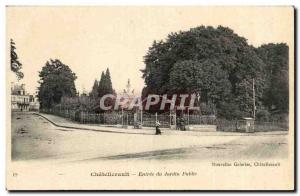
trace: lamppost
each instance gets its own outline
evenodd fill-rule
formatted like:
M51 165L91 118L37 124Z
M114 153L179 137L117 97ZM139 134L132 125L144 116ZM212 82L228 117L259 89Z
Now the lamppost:
M198 108L199 106L199 115L201 115L200 103L200 99L201 97L199 92L196 93Z
M252 81L252 85L253 97L253 118L255 121L256 113L256 107L255 92L255 80L253 77Z

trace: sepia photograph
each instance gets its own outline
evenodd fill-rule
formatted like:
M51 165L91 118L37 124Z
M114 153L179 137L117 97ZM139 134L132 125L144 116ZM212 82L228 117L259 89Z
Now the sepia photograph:
M294 191L295 132L294 117L295 112L294 87L295 76L294 53L294 7L287 6L116 6L6 6L6 187L8 191L19 190L201 190L263 190L270 191L279 190Z

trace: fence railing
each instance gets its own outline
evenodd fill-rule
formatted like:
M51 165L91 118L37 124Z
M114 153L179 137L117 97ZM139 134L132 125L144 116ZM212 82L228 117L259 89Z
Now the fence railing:
M173 116L168 113L158 114L147 113L143 113L142 116L141 124L146 127L154 127L156 123L156 121L159 121L160 123L160 127L167 128L174 124L173 117Z
M179 123L179 117L174 114L169 113L157 114L142 112L135 113L131 111L124 111L100 113L94 113L83 111L75 110L53 109L46 110L41 108L40 112L45 113L53 114L59 116L84 124L94 124L111 125L134 126L137 124L141 125L145 127L155 127L156 121L160 121L160 126L164 128L168 128ZM192 115L184 114L182 117L185 125L216 125L218 131L231 132L237 132L242 130L239 130L240 122L239 120L232 120L218 119L213 115ZM267 131L288 131L288 122L279 122L275 121L271 122L254 121L254 132Z
M280 122L274 121L270 122L260 121L254 121L254 131L257 132L277 131L288 131L288 122ZM238 128L242 123L244 123L239 120L233 120L217 119L216 121L217 129L218 131L229 132L237 132L242 131Z
M146 127L155 127L156 121L160 121L160 127L168 128L178 123L178 117L176 117L176 114L172 114L168 112L161 114L156 114L144 112L137 112L135 113L131 111L124 111L100 113L95 113L83 111L76 110L72 110L60 109L55 108L53 109L41 109L40 112L47 113L59 116L73 120L83 124L89 124L124 125L135 126L133 125L139 124ZM215 116L186 115L183 115L184 125L195 124L215 124L215 120L216 120Z
M197 126L197 124L214 125L216 124L216 117L213 115L196 115L184 114L184 119L186 123L187 121L187 124L191 125L196 124Z

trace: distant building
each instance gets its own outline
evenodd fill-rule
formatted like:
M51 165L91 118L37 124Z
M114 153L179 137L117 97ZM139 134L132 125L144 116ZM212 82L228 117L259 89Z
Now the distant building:
M130 104L133 100L135 98L134 89L131 88L130 79L128 79L126 87L127 88L123 90L123 93L119 93L119 96L124 98L120 100L120 105L121 109L128 109L130 105Z
M30 94L29 105L29 110L32 111L39 111L40 105L39 101L37 96L31 95Z
M25 84L20 84L22 85L12 83L11 88L11 110L14 111L20 111L39 110L39 103L37 97L32 95L28 94L25 89Z
M23 84L20 85L12 83L11 92L11 107L12 111L29 111L29 98L30 98L29 94L26 93L25 89L25 85Z

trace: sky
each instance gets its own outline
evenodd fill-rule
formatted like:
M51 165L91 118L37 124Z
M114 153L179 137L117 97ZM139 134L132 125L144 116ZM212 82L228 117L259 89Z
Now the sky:
M36 92L39 78L38 73L49 59L59 59L76 73L78 78L75 82L77 90L81 92L85 89L88 93L91 89L95 79L100 80L101 72L109 68L111 73L113 88L118 92L125 88L128 79L130 79L132 87L136 92L140 92L145 85L140 70L144 68L143 58L154 40L161 40L166 38L169 33L188 30L201 25L216 27L220 25L229 27L237 34L247 39L249 44L256 46L268 43L286 43L293 48L293 8L289 7L6 7L7 66L8 80L15 81L15 77L9 70L9 38L15 39L17 49L16 51L23 66L24 78L19 83L25 83L27 91L32 94Z

